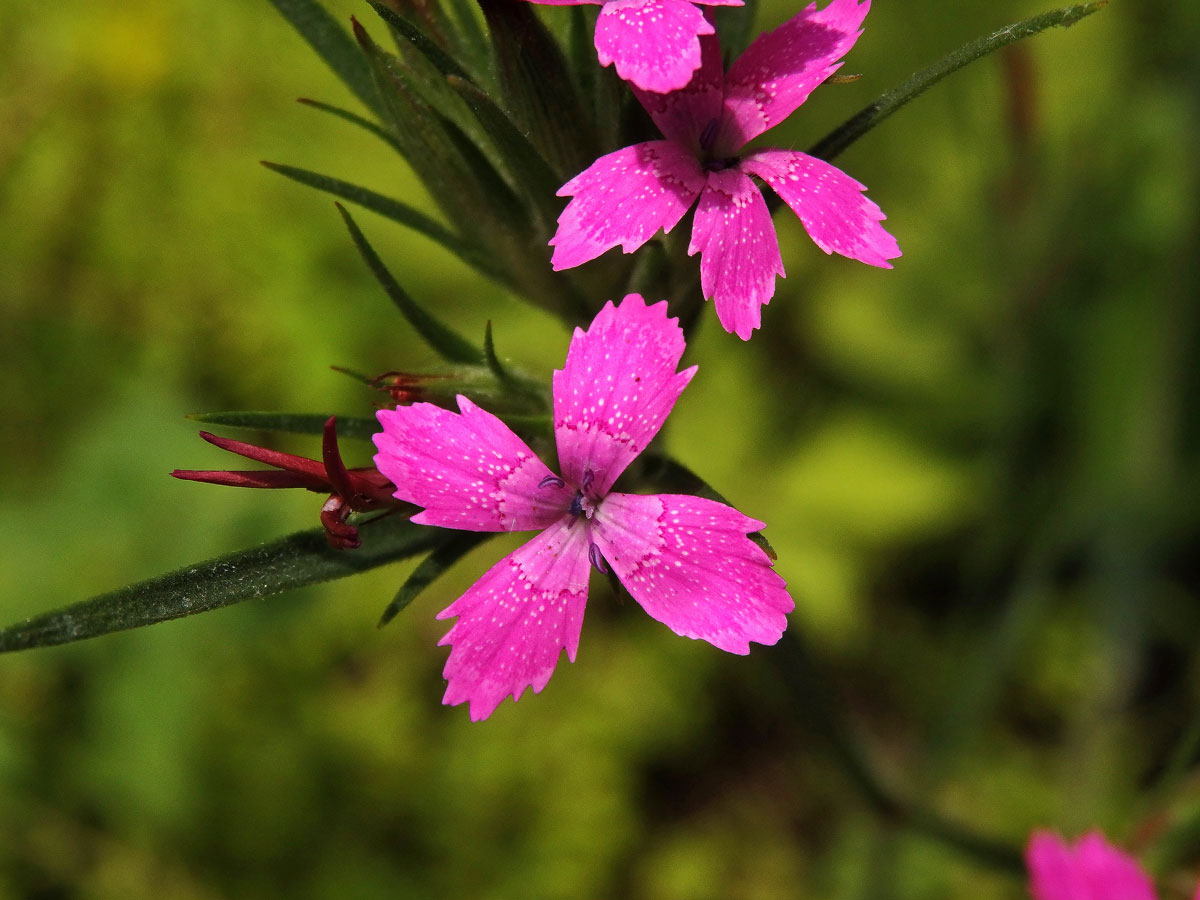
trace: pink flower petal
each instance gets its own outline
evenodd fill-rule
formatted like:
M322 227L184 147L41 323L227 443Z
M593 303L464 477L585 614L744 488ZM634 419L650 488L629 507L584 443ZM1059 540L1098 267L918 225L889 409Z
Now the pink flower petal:
M713 34L714 28L699 9L687 0L608 0L602 7L595 30L595 44L601 65L606 66L615 63L618 76L644 90L666 93L684 87L702 63L698 35Z
M684 88L667 93L648 92L632 87L634 94L666 138L686 146L695 155L699 156L706 148L701 146L701 138L707 130L709 143L716 138L715 128L721 123L724 72L719 43L715 33L700 38L702 64Z
M720 322L727 331L747 340L760 324L760 307L769 302L775 290L775 277L784 275L775 229L761 192L748 176L734 167L709 174L707 186L701 195L695 216L689 254L701 253L701 285L704 296L713 299Z
M901 256L897 241L878 223L886 218L878 206L863 195L866 188L833 165L798 151L769 150L753 154L740 161L741 170L758 176L771 186L796 214L815 243L828 254L833 252L877 267L892 268L888 260Z
M378 449L374 460L378 469L396 486L395 497L426 508L412 522L471 531L516 531L543 528L560 519L574 495L567 487L539 486L552 472L505 423L460 395L458 401L461 415L424 402L377 413L384 430L373 437Z
M600 503L590 523L591 537L626 589L649 614L681 636L706 640L724 651L748 654L750 641L769 645L778 641L787 624L786 615L795 608L782 578L775 573L766 554L745 535L764 526L726 505L694 496L610 494Z
M579 488L587 483L589 496L602 497L628 465L654 437L697 368L676 372L686 344L676 318L668 318L666 301L648 306L640 295L630 293L618 307L608 302L586 332L576 328L563 369L553 373L554 423L560 465L564 477Z
M603 156L561 188L558 196L574 196L558 219L558 229L549 243L555 248L551 264L556 271L577 266L618 245L628 254L639 248L660 229L669 232L686 213L704 185L705 176L698 162L684 146L670 141L655 141L633 145Z
M812 90L840 67L839 61L852 47L861 33L860 26L870 7L870 0L834 0L818 13L815 2L774 30L760 35L732 65L725 78L725 115L716 151L718 155L733 155L751 139L783 121L808 97Z
M1037 831L1032 835L1026 854L1031 881L1030 890L1034 900L1155 900L1153 885L1134 860L1108 844L1099 833L1093 832L1080 839L1073 849L1057 836L1045 831Z
M472 721L486 719L507 695L517 701L528 685L537 693L545 687L564 648L572 662L577 650L587 596L590 568L586 530L574 517L566 516L492 567L463 596L437 615L441 619L458 616L458 620L438 644L453 646L443 673L448 682L443 702L451 706L469 701Z

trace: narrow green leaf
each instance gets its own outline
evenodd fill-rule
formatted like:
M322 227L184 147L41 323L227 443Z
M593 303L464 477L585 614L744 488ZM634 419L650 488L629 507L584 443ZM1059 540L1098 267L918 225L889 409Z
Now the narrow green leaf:
M1108 5L1108 0L1097 1L1059 9L1037 15L993 32L956 50L932 66L913 75L899 86L883 95L849 119L807 151L812 155L828 161L836 157L862 136L908 102L948 75L976 60L1014 42L1037 34L1052 27L1066 27Z
M496 355L493 336L492 323L490 319L486 324L484 342L484 354L487 366L498 381L503 384L511 383L512 377Z
M449 77L461 83L473 84L470 80L453 71L449 75L434 61L429 58L427 46L414 44L403 35L398 35L396 43L399 50L399 57L377 51L392 77L402 82L407 91L419 98L421 105L412 107L409 112L427 119L437 117L451 122L470 139L478 153L487 159L488 167L501 173L510 187L514 180L510 171L483 124L464 99L448 82ZM388 22L402 21L395 12L388 10L379 14ZM408 28L415 32L415 26L408 24ZM417 160L409 155L410 164Z
M481 170L494 171L494 167L485 160L480 172L460 153L460 145L451 136L447 121L419 96L410 84L402 61L378 47L360 23L354 21L354 34L368 56L396 138L404 149L406 159L444 213L464 238L481 249L471 261L476 268L510 287L514 286L510 270L515 264L511 246L506 246L508 232L504 219L497 218L494 200L480 182ZM518 220L522 217L510 208L503 213ZM511 188L503 188L511 196Z
M273 431L286 433L322 435L325 423L331 414L307 414L247 411L225 411L219 412L188 415L187 419L203 424L263 431ZM377 419L362 417L345 417L337 415L337 431L340 438L370 439L372 435L381 429Z
M403 289L389 271L342 204L336 204L358 250L376 278L404 317L435 351L448 361L469 364L483 364L483 355L478 348L423 310Z
M558 171L572 173L580 171L595 159L597 146L592 118L586 115L570 74L566 58L557 42L525 0L478 0L492 35L500 84L504 92L505 105L519 126L537 145Z
M413 230L434 241L483 274L496 278L501 277L490 263L442 225L407 204L360 186L331 177L300 168L263 161L263 166L298 182L360 205Z
M540 227L547 231L560 212L561 204L555 193L567 179L561 173L557 173L541 153L492 98L475 86L461 79L451 76L446 80L470 108L515 177L528 205L541 217Z
M405 608L426 588L470 551L483 542L494 537L494 533L464 532L451 532L415 569L385 609L378 623L378 627L383 627Z
M272 543L220 557L46 613L0 631L0 653L66 643L209 611L253 598L274 595L290 589L356 574L421 552L438 543L439 530L413 524L405 518L393 514L358 525L363 544L357 550L336 550L329 547L321 529L299 532Z
M369 0L370 4L378 15L401 37L407 40L445 76L454 75L468 81L472 80L467 72L459 63L415 25L395 11L377 0Z
M316 0L270 0L276 8L310 45L337 76L369 109L378 112L380 108L380 99L368 64L362 53L335 18Z
M477 74L485 75L490 66L490 45L475 12L475 5L467 0L449 0L449 5L452 10L465 45L465 50L472 56Z
M354 113L337 106L308 98L299 98L298 102L310 107L329 113L360 127L387 143L403 156L403 150L392 135L376 123Z

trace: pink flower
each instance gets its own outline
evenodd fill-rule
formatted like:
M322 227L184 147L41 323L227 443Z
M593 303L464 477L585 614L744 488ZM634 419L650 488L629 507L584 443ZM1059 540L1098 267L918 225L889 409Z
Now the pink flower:
M687 495L635 495L610 492L617 478L654 437L697 368L676 371L686 345L676 319L667 319L665 301L648 307L640 295L630 293L618 307L606 304L587 331L575 330L564 367L553 376L554 428L562 476L555 475L502 421L459 395L460 415L426 403L381 412L375 464L396 486L395 496L425 508L413 522L472 531L540 530L540 534L499 562L438 617L459 617L440 643L452 646L445 669L447 705L469 702L472 720L485 719L507 695L518 699L528 685L540 693L550 678L562 649L574 661L587 597L590 567L613 571L644 610L680 635L705 640L730 653L748 654L750 641L773 645L781 635L793 603L765 553L745 535L764 526L722 503Z
M737 156L747 142L784 120L834 71L862 32L858 29L870 6L869 0L834 0L819 13L814 3L772 32L761 35L723 75L716 35L702 39L703 65L685 89L668 94L635 93L667 139L633 145L600 158L560 189L559 196L573 196L558 221L552 264L556 271L577 266L620 244L625 254L635 251L660 229L669 232L699 198L688 253L701 253L701 286L705 297L712 297L724 329L746 340L760 323L760 308L774 295L775 275L784 275L777 237L764 199L751 174L770 185L797 215L819 248L887 269L900 253L896 240L878 224L885 216L864 194L866 188L829 163L795 150L764 150Z
M1135 860L1108 844L1100 833L1093 831L1077 841L1073 847L1048 831L1038 830L1031 837L1026 855L1030 876L1030 891L1034 900L1155 900L1155 892L1152 884ZM1200 900L1200 885L1194 899Z
M601 5L594 39L600 63L605 66L615 63L618 76L643 90L663 93L683 88L701 65L700 36L714 34L713 26L691 0L531 0L545 5L578 5L592 3ZM742 6L744 0L694 0L700 4Z

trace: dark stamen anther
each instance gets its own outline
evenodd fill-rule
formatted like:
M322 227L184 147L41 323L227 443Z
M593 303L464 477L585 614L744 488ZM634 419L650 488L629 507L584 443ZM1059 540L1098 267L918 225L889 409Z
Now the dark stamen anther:
M583 502L583 493L578 491L568 507L568 511L573 517L578 517L584 514Z
M565 487L565 482L557 476L553 475L549 475L540 480L538 487L542 489L553 486L557 488L561 488Z
M603 556L597 544L590 542L588 552L590 563L596 570L602 574L608 574L608 568Z

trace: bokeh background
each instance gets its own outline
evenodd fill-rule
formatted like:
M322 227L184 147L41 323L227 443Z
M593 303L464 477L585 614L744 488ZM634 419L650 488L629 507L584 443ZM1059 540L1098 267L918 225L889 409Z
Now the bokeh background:
M871 133L838 160L884 209L905 253L890 273L821 254L787 213L777 216L788 275L749 345L721 332L709 311L692 350L702 370L677 408L667 444L746 512L767 521L813 671L796 676L783 645L736 658L675 636L596 582L577 663L561 666L544 694L505 704L484 724L440 704L443 625L432 617L507 548L487 543L384 630L374 624L410 565L91 642L0 657L0 898L428 897L507 898L1023 898L1022 876L960 847L963 829L1018 851L1035 825L1075 834L1095 825L1139 851L1174 890L1197 870L1200 786L1190 778L1200 742L1197 353L1198 6L1169 0L1117 0L1105 12L962 70ZM328 366L378 372L433 364L363 268L328 199L257 166L265 158L342 176L434 209L404 166L367 135L292 101L298 96L354 102L268 3L124 0L47 4L18 0L0 5L0 620L11 621L314 524L321 497L178 483L169 470L229 466L184 414L235 408L369 413L379 398ZM861 81L820 89L772 142L804 147L891 85L965 41L1047 7L1044 0L879 1L847 66ZM410 291L473 336L492 318L501 350L535 374L561 363L568 332L398 227L363 212L359 221ZM860 758L904 803L880 803L847 761ZM768 2L760 26L780 23L795 7ZM374 20L368 6L338 0L336 14ZM316 455L316 442L294 439L287 448ZM956 824L942 829L909 802Z

